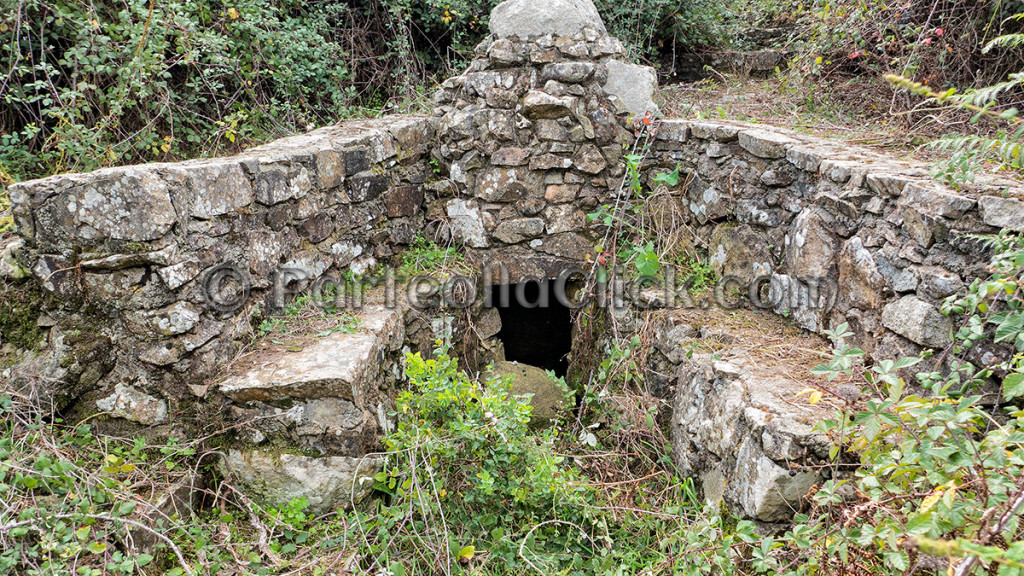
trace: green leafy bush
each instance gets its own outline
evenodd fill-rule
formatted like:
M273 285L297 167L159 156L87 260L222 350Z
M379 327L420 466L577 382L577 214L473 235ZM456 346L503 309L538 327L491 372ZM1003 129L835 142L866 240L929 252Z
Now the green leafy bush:
M18 3L0 17L0 51L9 80L1 89L0 125L6 127L0 141L0 166L18 178L68 170L86 170L105 165L168 159L229 150L241 142L256 141L330 122L351 103L354 95L344 48L335 26L344 13L344 5L241 1L229 4L207 0L191 0L72 3L30 0Z
M557 519L548 529L533 531L529 548L537 552L580 551L588 538L572 525L588 525L578 506L593 499L592 491L554 450L555 431L535 435L528 427L531 409L527 398L514 396L510 393L510 377L493 377L477 383L458 370L456 361L441 350L435 359L424 359L418 354L406 355L406 373L413 389L402 393L397 400L397 427L385 440L392 455L386 471L377 476L377 488L394 499L373 521L378 534L374 541L383 543L398 532L404 539L423 534L439 542L448 541L454 552L471 545L511 563L516 561L520 538L540 522Z
M997 54L983 52L981 47L997 36L1019 30L1019 24L1009 17L1020 11L1020 2L945 0L930 2L893 3L880 1L816 0L810 3L797 5L792 11L799 23L788 45L796 54L793 63L799 73L825 77L848 75L895 73L943 90L950 87L991 84L1020 69L1023 54L1019 49ZM910 102L893 102L898 106L906 106Z
M834 359L814 371L829 377L858 374L864 381L863 401L847 407L818 427L833 438L831 470L834 477L813 493L814 511L798 517L796 526L781 537L761 544L773 552L756 559L754 566L760 571L801 574L844 574L852 561L867 574L904 574L924 567L961 575L982 573L989 569L1001 575L1020 574L1024 559L1020 514L1024 506L1024 414L1018 402L1024 391L1024 303L1021 299L1024 276L1024 239L1004 233L990 241L996 252L990 278L973 282L966 295L951 297L943 306L944 313L965 315L951 347L934 360L923 358L885 359L866 369L860 361L863 351L847 345L847 325L838 326L831 334L836 344ZM971 350L985 341L1003 346L1005 352L990 366L974 366L965 359ZM900 374L918 363L932 363L932 371L918 374L919 387L909 387Z
M474 46L488 34L488 15L499 0L370 0L311 2L244 0L204 0L61 2L53 0L23 0L0 13L0 68L6 79L0 86L0 178L20 180L65 171L82 171L104 166L230 153L239 147L330 123L346 116L418 108L424 87L465 67ZM608 0L597 2L611 33L621 36L640 55L653 56L708 28L700 23L718 13L718 4L696 0L652 0L641 9Z
M1006 79L989 86L968 89L959 94L954 86L939 93L920 82L915 82L900 75L886 75L886 80L894 86L907 89L913 94L926 97L928 102L965 110L972 114L971 123L975 124L985 117L997 123L998 128L978 134L947 134L929 143L928 147L950 153L948 158L935 164L933 176L960 190L974 181L976 171L986 162L991 162L996 170L1008 169L1024 176L1024 121L1020 120L1018 107L1008 104L1000 104L999 99L1005 100L1019 94L1024 83L1024 69L1019 68ZM995 49L1018 47L1024 43L1024 34L1007 34L994 39L985 46L983 53ZM1024 20L1024 14L1017 14L1012 20Z

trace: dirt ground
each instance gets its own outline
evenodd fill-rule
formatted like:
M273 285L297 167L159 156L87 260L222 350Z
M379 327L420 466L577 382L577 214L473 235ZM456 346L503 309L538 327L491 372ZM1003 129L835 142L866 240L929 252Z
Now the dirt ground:
M998 129L992 123L971 124L969 115L960 111L939 109L905 93L894 93L881 78L859 77L819 85L797 80L791 75L782 74L767 79L745 78L735 75L724 75L711 71L711 76L697 82L662 85L663 111L668 118L698 118L742 121L781 127L823 138L838 139L850 144L874 149L898 160L932 163L948 156L948 152L929 150L924 144L944 134L955 133L970 134ZM979 179L996 176L1024 183L1023 179L1006 170L996 171L994 165L978 171Z

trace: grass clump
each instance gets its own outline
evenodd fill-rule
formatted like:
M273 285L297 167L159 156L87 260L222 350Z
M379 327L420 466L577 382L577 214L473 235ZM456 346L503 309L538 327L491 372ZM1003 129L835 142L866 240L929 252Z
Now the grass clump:
M429 240L422 235L418 235L408 249L400 254L400 261L399 276L406 278L419 275L432 275L436 273L443 275L447 273L460 274L472 273L472 267L466 262L464 254L453 245L442 246L435 241Z
M320 338L336 333L352 334L358 330L361 321L351 311L340 309L334 302L332 295L316 295L308 293L297 297L278 314L265 317L257 324L256 335L261 338L268 337L276 339L309 335Z

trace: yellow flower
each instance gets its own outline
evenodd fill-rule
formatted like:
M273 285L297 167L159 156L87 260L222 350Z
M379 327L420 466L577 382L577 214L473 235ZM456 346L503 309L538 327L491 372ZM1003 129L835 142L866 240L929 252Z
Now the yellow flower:
M234 7L230 7L227 12L229 18L233 20L238 18L239 16L239 12Z

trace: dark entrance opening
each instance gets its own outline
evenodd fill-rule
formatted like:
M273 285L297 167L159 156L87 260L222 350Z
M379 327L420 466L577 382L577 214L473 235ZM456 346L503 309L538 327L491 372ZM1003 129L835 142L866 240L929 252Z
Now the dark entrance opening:
M570 309L559 301L555 294L556 281L546 280L510 285L490 285L485 305L498 309L502 325L497 337L503 343L506 360L518 362L553 371L559 376L566 376L568 369L568 357L572 344L572 322Z

